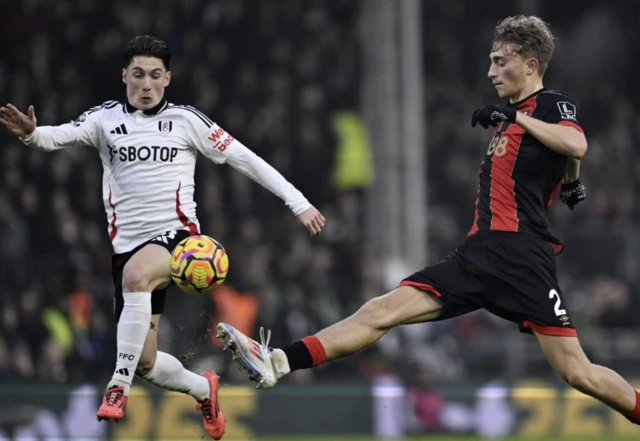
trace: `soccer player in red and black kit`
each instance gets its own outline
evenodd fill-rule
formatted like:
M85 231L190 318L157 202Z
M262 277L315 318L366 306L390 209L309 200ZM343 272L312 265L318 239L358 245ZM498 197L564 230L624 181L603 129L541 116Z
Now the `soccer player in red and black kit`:
M504 105L485 105L473 113L472 126L496 127L480 170L478 196L473 224L465 242L445 259L408 277L392 292L369 301L350 317L330 327L281 349L269 348L262 329L260 343L248 338L226 323L218 324L218 333L234 356L261 387L273 387L284 374L354 354L374 343L392 328L400 325L447 319L483 308L500 317L518 324L521 331L535 335L551 365L566 382L578 390L602 401L623 414L634 423L640 423L640 396L626 381L613 371L591 363L583 351L557 282L555 257L562 249L562 243L549 231L548 208L562 186L561 199L571 208L587 196L584 187L577 179L580 160L587 150L587 142L578 119L578 105L564 93L545 89L541 80L554 51L553 34L540 18L519 16L506 18L496 28L490 56L491 63L488 75L500 97L509 101Z

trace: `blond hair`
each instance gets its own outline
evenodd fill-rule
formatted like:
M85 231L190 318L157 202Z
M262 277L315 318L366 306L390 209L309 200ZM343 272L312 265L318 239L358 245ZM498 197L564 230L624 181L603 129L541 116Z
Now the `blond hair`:
M498 23L496 27L492 44L492 51L507 44L513 45L513 50L518 54L524 57L529 57L536 58L539 63L538 72L542 78L553 55L555 47L554 38L548 24L536 16L525 16L522 15L514 17L508 17Z

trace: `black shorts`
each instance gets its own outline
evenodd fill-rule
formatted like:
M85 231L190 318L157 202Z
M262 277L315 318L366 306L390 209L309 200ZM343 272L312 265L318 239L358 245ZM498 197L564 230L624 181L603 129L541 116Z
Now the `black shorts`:
M491 232L470 237L444 260L413 274L401 282L400 286L413 286L437 295L444 303L442 314L437 320L447 319L480 309L485 309L502 318L519 324L521 332L563 336L578 336L572 324L557 281L555 256L550 245L541 239L519 233Z
M191 235L189 231L185 230L173 230L154 237L131 251L126 253L112 255L111 262L111 270L115 288L114 315L117 323L118 322L124 306L124 302L122 284L122 278L124 267L134 254L148 244L154 244L162 246L171 253L179 242ZM166 288L152 291L152 315L163 313L166 299Z

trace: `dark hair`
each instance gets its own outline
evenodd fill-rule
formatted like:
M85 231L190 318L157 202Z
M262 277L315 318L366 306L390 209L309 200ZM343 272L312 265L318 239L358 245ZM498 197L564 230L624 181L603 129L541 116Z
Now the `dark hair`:
M163 63L166 70L170 70L171 66L171 54L166 42L155 37L147 35L138 36L131 40L128 48L125 54L125 67L128 67L135 56L142 56L159 58Z
M538 73L543 76L553 55L555 47L554 38L548 24L536 16L525 16L521 15L516 17L508 17L501 21L496 27L492 46L493 50L497 50L498 46L511 43L515 46L513 51L522 56L535 58L539 61Z

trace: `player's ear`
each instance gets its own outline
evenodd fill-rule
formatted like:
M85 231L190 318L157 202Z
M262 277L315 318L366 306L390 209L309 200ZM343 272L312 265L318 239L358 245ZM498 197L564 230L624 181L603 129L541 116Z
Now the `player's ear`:
M169 86L171 79L171 71L168 71L165 75L164 87L165 87Z
M127 81L126 80L127 71L126 68L123 68L122 71L122 82L126 84Z
M537 72L538 70L539 65L539 61L535 58L531 58L527 60L526 65L527 65L526 72L527 75L530 76Z

